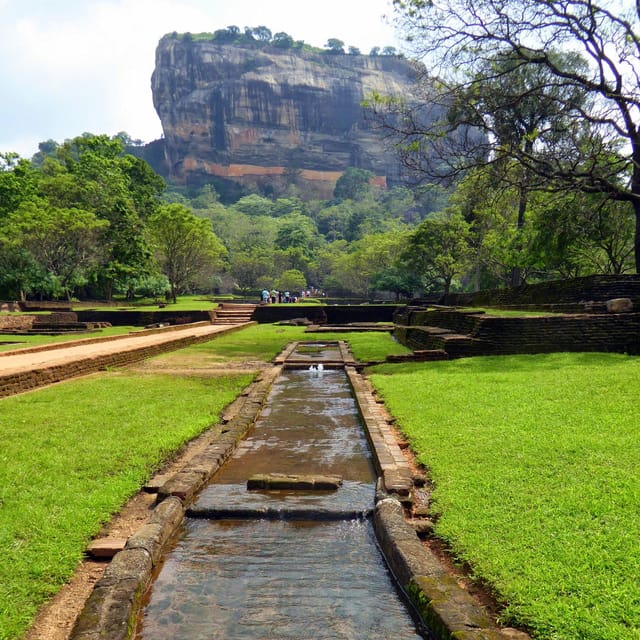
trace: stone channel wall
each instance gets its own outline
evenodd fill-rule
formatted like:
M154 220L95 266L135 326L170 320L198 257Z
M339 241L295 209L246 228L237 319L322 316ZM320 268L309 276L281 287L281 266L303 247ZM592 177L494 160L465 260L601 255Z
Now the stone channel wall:
M374 528L382 550L392 572L428 628L428 637L435 640L531 640L527 634L510 628L499 628L484 608L450 576L438 560L420 540L406 519L404 504L411 499L413 476L390 428L391 422L373 393L368 381L350 365L346 370L372 450L379 476L374 519ZM128 640L135 635L136 620L142 606L142 600L156 570L196 495L234 451L239 441L253 424L265 402L272 384L286 364L286 353L276 361L282 363L264 372L239 398L233 411L228 410L223 428L215 429L206 448L185 464L179 472L165 481L158 489L157 504L148 522L129 538L124 549L116 554L91 594L72 631L70 640ZM348 355L342 345L343 355Z
M151 582L154 571L158 566L170 543L182 523L188 507L194 497L231 455L254 421L265 401L274 379L281 370L278 366L266 372L247 389L236 404L235 413L222 428L212 435L205 450L195 456L177 473L159 487L157 503L149 520L129 538L124 549L115 555L102 577L96 584L73 628L70 640L128 640L135 635L136 619L141 607L144 594Z

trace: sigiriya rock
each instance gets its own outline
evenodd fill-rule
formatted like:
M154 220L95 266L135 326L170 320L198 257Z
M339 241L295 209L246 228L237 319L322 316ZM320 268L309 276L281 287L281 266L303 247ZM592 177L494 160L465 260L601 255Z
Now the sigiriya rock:
M419 71L415 64L399 56L349 55L303 47L282 49L272 45L224 44L174 33L163 37L156 50L156 63L151 82L154 106L160 118L164 134L161 144L163 173L179 184L197 185L212 181L232 183L253 191L277 193L294 184L308 197L330 197L336 181L349 166L371 171L377 184L387 186L402 182L402 167L384 133L368 115L362 105L363 100L373 92L383 95L408 97Z

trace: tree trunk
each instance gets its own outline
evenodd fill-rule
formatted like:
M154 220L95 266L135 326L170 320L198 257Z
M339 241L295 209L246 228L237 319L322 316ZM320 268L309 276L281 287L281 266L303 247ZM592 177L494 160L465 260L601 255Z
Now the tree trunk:
M633 206L635 217L635 230L634 243L635 265L636 274L640 274L640 198L633 200L632 204Z
M631 202L633 207L635 219L634 251L635 265L635 272L640 275L640 131L636 127L635 134L631 139L632 145L632 149L633 169L631 179L631 186L630 190L635 197Z
M529 172L525 169L519 189L518 213L516 229L519 236L524 225L525 217L528 201L528 191L530 179ZM518 287L522 282L521 271L519 267L515 266L511 272L511 276L510 287ZM531 153L533 145L529 140L525 144L525 153Z

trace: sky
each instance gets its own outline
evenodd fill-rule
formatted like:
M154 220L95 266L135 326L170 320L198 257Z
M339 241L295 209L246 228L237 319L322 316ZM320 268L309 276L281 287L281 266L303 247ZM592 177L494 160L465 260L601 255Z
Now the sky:
M29 159L38 149L38 143L50 139L60 142L86 132L113 135L123 131L133 138L149 142L162 136L162 128L152 103L150 80L154 68L156 47L162 35L172 32L212 32L230 25L254 27L264 25L274 33L282 31L313 46L324 47L329 38L337 38L367 54L373 46L402 48L392 25L391 0L0 0L0 152L16 152Z

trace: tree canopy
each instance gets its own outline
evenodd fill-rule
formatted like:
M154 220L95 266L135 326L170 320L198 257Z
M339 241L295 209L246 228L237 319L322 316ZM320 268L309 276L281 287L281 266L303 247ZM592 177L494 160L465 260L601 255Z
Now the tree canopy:
M545 146L545 140L560 133L561 129L546 119L537 123L530 121L530 130L522 139L526 144L509 146L509 153L523 169L560 189L599 193L633 207L636 228L634 241L636 270L640 269L640 38L638 6L625 9L590 0L513 0L497 3L492 0L460 0L424 2L420 0L393 0L399 21L416 54L425 59L438 80L425 81L423 95L440 104L455 104L461 96L490 96L492 100L477 103L483 119L472 123L481 127L493 116L494 131L500 130L500 115L533 104L552 114L554 122L572 122L574 126L562 131L563 143ZM409 117L399 127L406 137L407 147L415 162L430 137ZM461 113L447 108L445 117L439 119L441 142L443 132L458 131L464 141L471 129L459 129L470 122ZM514 74L531 79L535 84L516 91L490 91L502 79L515 90ZM508 65L495 66L497 53Z

